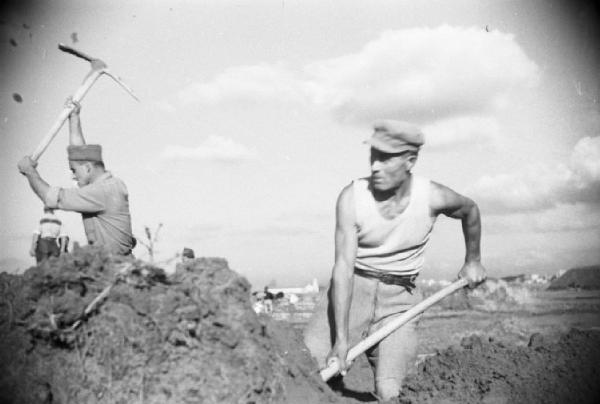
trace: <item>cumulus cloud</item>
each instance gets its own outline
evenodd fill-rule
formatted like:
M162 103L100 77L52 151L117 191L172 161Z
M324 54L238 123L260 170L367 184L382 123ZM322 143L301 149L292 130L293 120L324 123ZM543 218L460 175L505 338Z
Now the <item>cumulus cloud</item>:
M600 211L596 205L584 203L577 203L573 204L561 204L553 208L537 212L517 212L507 215L486 215L484 222L484 229L486 233L495 234L502 234L519 232L524 233L551 233L569 231L583 231L591 229L600 229Z
M185 104L202 104L213 105L223 102L231 101L238 102L252 102L273 100L277 102L288 101L303 101L308 94L306 88L306 83L299 79L281 63L272 65L266 64L231 67L216 76L213 81L195 83L179 93L179 99Z
M573 205L560 205L553 209L541 212L531 217L532 223L532 229L537 232L553 232L572 231L592 229L600 229L600 211L597 206L583 203L577 203Z
M188 147L177 145L171 145L167 146L161 155L161 159L169 161L180 160L191 160L202 161L206 160L228 162L235 162L255 159L257 155L256 151L252 150L241 144L237 143L231 139L224 137L215 135L211 135L201 144L197 147Z
M357 52L330 59L318 60L294 70L282 63L232 67L217 75L213 80L194 84L179 94L181 100L188 104L214 104L228 102L249 102L266 101L300 103L313 106L343 122L368 123L382 117L409 120L422 124L430 124L431 140L442 145L482 138L487 141L498 131L497 125L488 115L506 105L516 92L538 84L540 72L536 64L527 57L512 35L497 31L487 32L479 28L442 26L435 28L417 28L384 32Z
M581 182L580 186L585 187L587 183L600 181L600 136L596 137L583 137L575 146L571 157L570 164L577 179Z
M440 120L424 126L423 129L428 147L435 148L441 148L461 144L471 144L492 142L499 137L500 131L500 127L498 123L494 118L485 116L460 116L462 117L451 118Z
M484 209L491 213L505 213L523 211L534 211L552 208L565 203L573 204L579 202L600 203L600 137L584 137L578 141L572 152L569 164L558 164L552 167L539 165L529 167L516 174L503 174L495 176L484 176L467 192L473 195Z
M333 59L317 62L307 66L306 71L313 77L318 89L317 100L330 107L340 119L369 121L378 116L399 117L413 116L417 121L434 117L485 112L504 105L513 89L536 84L539 78L539 69L524 53L511 35L495 31L489 33L479 28L469 28L442 26L437 28L418 28L385 32L376 40L369 43L359 52Z

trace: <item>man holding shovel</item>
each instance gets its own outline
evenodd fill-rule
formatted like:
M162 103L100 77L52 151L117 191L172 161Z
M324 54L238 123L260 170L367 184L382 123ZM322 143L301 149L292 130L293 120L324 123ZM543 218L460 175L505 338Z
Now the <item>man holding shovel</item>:
M332 361L337 361L343 377L350 365L346 359L350 348L362 339L380 329L421 300L422 296L414 281L423 265L425 248L437 216L441 214L461 220L466 247L465 263L459 273L459 277L467 279L472 286L484 280L486 272L480 261L480 217L477 205L471 200L442 185L412 174L420 148L424 143L423 133L415 126L401 121L383 120L375 124L373 136L366 142L371 146L371 176L353 181L341 191L336 206L335 257L328 297L321 300L305 331L305 343L322 369ZM374 371L376 393L382 401L398 396L402 380L416 356L417 339L414 320L393 332L365 352Z
M125 255L129 255L136 244L132 232L127 189L124 183L106 170L103 163L101 146L96 144L85 144L79 117L80 107L78 103L72 103L72 111L69 116L70 144L67 149L70 169L73 174L73 179L77 181L79 188L65 188L51 187L39 174L36 168L37 164L30 156L24 156L18 164L18 169L28 180L31 187L36 195L44 202L46 207L78 212L82 214L84 228L89 244L104 246L114 253Z

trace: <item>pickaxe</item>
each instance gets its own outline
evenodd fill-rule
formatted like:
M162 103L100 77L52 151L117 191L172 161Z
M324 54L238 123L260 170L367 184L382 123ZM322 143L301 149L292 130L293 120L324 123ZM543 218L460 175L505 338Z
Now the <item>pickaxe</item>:
M468 285L468 280L461 278L453 283L408 309L408 310L392 320L387 324L358 343L348 351L347 360L351 361L386 337L394 331L412 319L443 298ZM339 362L333 360L328 366L320 371L321 378L325 381L336 375L339 371Z
M135 99L139 101L132 91L119 77L112 74L108 69L106 63L99 59L90 56L80 51L60 43L57 47L63 51L81 58L90 62L92 68L85 78L83 82L72 97L73 102L80 102L91 87L102 74L106 74L114 80ZM64 107L57 120L35 150L30 156L32 160L37 161L60 130L75 106L73 104Z

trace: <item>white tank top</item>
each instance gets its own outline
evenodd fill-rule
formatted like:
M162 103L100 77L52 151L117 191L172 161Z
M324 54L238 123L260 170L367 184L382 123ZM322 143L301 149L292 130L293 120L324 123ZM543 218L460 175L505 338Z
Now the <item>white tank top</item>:
M39 234L41 238L57 238L62 235L61 230L62 223L60 219L54 214L50 213L44 213L39 223L39 228L33 231L34 233Z
M425 246L430 236L436 218L431 216L429 205L430 180L413 175L411 192L409 204L403 212L392 219L386 219L380 213L369 187L369 178L354 179L353 186L358 236L358 246L355 266L361 269L386 272L403 275L410 275L417 274L423 266Z

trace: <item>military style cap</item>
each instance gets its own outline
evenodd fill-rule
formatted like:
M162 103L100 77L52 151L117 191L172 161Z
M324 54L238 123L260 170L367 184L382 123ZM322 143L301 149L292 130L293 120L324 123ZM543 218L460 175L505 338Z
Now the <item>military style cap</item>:
M102 162L102 150L101 145L95 144L87 144L83 145L70 145L67 147L68 157L69 161L89 161Z
M374 132L371 138L364 142L370 144L372 148L376 149L385 153L398 153L411 150L416 152L424 143L424 136L420 129L416 126L406 122L394 120L379 120L374 123Z

